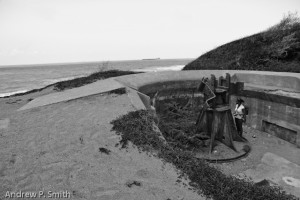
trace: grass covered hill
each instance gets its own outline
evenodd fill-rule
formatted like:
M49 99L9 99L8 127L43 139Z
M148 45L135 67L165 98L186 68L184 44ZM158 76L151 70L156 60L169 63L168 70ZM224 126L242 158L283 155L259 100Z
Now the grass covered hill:
M202 70L206 69L217 70L223 69L234 70L252 70L275 71L295 72L300 73L300 18L295 14L289 14L283 18L280 23L263 32L240 39L223 45L200 56L200 57L186 65L183 70Z

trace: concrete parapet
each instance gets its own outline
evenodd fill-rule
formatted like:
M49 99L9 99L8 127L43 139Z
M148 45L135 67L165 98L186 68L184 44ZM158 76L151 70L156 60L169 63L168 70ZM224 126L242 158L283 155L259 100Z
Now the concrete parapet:
M263 74L243 73L237 73L233 75L232 80L234 82L243 82L247 84L247 83L253 85L270 86L276 88L280 88L285 90L290 91L300 92L300 78L297 76L289 76L278 74L274 75L274 74L271 75L267 74ZM290 73L293 74L295 73Z

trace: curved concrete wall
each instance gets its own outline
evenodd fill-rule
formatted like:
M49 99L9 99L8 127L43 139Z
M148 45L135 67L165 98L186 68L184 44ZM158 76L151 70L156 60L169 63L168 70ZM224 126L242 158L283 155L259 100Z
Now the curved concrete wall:
M276 87L291 91L300 92L300 79L297 77L281 75L277 75L257 74L241 73L237 73L232 77L232 81L237 82L242 82L257 85L269 86Z
M119 77L115 79L125 85L146 95L151 96L158 91L181 89L184 90L194 88L199 84L203 77L210 77L213 73L216 77L225 76L228 72L232 77L232 82L245 82L245 87L242 93L231 97L231 105L233 109L236 97L242 97L244 98L249 109L249 114L247 124L248 125L254 128L268 132L270 131L274 134L295 144L300 147L300 93L300 74L294 73L271 72L253 71L218 70L217 70L190 70L192 71L161 72L130 75ZM278 94L271 94L267 92L271 90L279 90L288 91L296 93L296 96L285 96ZM141 94L141 98L146 107L150 107L150 100ZM283 135L283 137L281 131L288 136ZM247 85L251 85L253 87L247 87Z
M128 75L115 78L115 79L123 84L136 90L140 90L142 87L146 87L150 85L157 85L170 82L170 83L174 82L199 81L204 77L210 77L211 74L213 74L217 77L224 76L228 73L232 76L232 82L244 82L247 84L259 85L264 86L269 86L280 89L289 89L289 91L300 92L300 73L275 72L257 71L249 71L227 70L190 70L186 71L173 71L157 72Z

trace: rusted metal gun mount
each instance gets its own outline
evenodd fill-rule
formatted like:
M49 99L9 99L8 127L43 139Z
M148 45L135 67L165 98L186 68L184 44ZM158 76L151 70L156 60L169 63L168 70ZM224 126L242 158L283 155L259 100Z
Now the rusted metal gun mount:
M243 85L231 85L231 76L227 73L225 78L221 76L218 81L213 74L210 79L204 77L197 88L197 92L203 92L204 96L204 104L200 113L199 113L196 125L197 126L195 134L199 135L203 135L205 137L210 137L210 151L212 151L215 145L215 140L218 140L223 143L227 146L236 151L233 141L245 141L237 132L234 120L231 112L230 105L230 95L243 87Z

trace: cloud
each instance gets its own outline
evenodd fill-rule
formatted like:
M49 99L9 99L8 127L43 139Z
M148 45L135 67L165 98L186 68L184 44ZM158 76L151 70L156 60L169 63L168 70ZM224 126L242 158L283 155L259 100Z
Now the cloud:
M25 55L35 55L39 53L37 50L25 50L14 48L16 49L9 50L11 51L3 52L5 51L0 51L0 55L14 56Z

